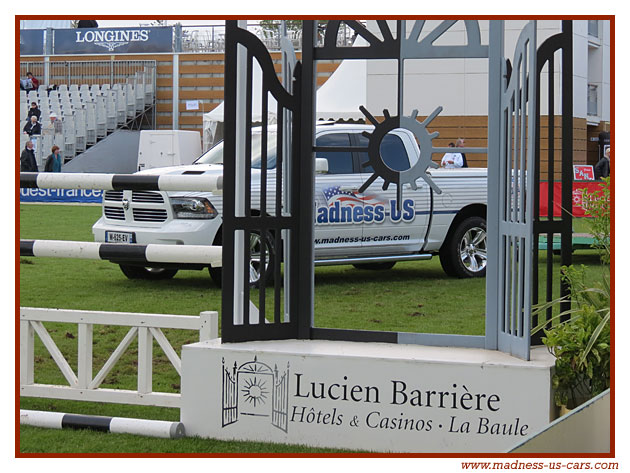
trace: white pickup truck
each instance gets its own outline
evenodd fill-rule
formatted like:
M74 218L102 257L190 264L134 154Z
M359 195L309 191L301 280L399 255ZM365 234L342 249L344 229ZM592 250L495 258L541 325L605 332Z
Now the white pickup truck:
M403 200L398 207L395 184L383 191L383 179L377 178L362 194L357 191L373 175L366 152L346 151L316 152L314 246L315 264L351 264L360 269L389 269L398 261L426 259L438 254L446 274L457 277L483 277L486 270L486 225L487 169L434 169L427 171L435 184L442 192L438 195L423 179L417 179L417 190L406 183L403 188ZM93 226L94 239L100 242L220 245L222 236L222 197L220 193L197 192L105 191L103 201L103 215ZM412 132L402 128L391 131L382 139L380 150L383 161L390 169L404 171L417 163L420 151ZM375 129L367 125L328 124L316 126L316 147L367 147L368 139L363 133ZM146 174L223 174L223 143L219 143L191 165L154 169L140 172ZM203 269L202 265L164 265L160 267L141 267L127 261L116 261L125 275L130 278L160 279L173 277L179 269ZM260 160L260 135L254 135L252 141L252 206L259 202ZM258 235L253 234L251 244L250 281L254 286L267 272L260 265L260 243ZM268 169L274 168L276 142L274 133L268 138ZM220 285L220 268L209 268L212 279ZM268 172L269 179L273 181L275 173ZM267 190L274 190L275 186L268 183ZM274 202L273 196L268 196L267 202Z

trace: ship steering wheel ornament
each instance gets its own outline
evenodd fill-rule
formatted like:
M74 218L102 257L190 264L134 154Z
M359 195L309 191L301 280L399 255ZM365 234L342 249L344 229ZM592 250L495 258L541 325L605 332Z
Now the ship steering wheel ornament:
M432 161L431 157L435 151L432 144L432 140L439 136L439 132L428 133L427 127L436 116L444 109L439 105L422 123L417 120L418 110L413 110L410 116L391 116L387 109L383 110L384 118L383 122L379 122L361 105L360 110L370 122L374 124L375 128L373 132L363 132L363 136L369 138L368 149L368 160L362 167L372 167L374 172L360 188L359 192L363 192L380 176L384 181L382 188L386 191L391 183L397 184L397 207L401 208L403 184L409 184L415 191L418 187L416 181L421 178L438 194L443 193L427 172L429 168L438 168L438 164ZM408 169L399 171L390 168L384 161L380 151L381 142L388 133L399 128L406 129L412 132L418 141L420 151L419 160Z

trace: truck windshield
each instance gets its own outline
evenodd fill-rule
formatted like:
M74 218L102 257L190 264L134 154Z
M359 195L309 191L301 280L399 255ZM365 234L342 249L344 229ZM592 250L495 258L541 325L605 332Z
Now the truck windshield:
M195 161L194 164L223 164L223 156L224 142L221 141ZM256 133L252 134L251 153L251 168L260 169L262 165L262 134ZM276 165L276 155L277 151L276 138L276 133L267 133L267 169L273 169Z

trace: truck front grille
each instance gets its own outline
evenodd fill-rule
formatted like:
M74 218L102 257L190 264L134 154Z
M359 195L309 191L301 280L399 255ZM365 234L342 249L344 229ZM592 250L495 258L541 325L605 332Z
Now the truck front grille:
M162 222L166 221L167 217L167 212L163 209L144 209L135 208L133 211L133 215L134 221L149 222Z
M121 207L115 207L105 206L104 209L104 214L106 218L116 220L125 220L125 216L124 211Z
M122 201L123 197L123 191L121 190L106 190L104 194L104 199L108 201Z
M150 191L135 191L109 190L104 193L104 215L106 219L118 221L139 222L152 222L156 223L165 222L168 218L168 210L165 205L165 198L160 192ZM108 205L109 201L113 203Z
M160 203L160 204L164 203L163 197L159 192L145 191L132 191L132 202L147 203Z

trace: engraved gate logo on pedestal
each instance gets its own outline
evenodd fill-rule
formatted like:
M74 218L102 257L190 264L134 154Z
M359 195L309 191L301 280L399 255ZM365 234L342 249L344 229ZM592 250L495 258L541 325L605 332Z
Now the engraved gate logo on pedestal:
M225 359L222 360L222 428L239 421L239 416L247 416L251 418L269 418L272 425L285 432L288 430L288 392L289 364L285 372L279 372L276 364L273 369L268 365L259 361L254 356L254 360L238 365L236 361L231 369L225 366Z

